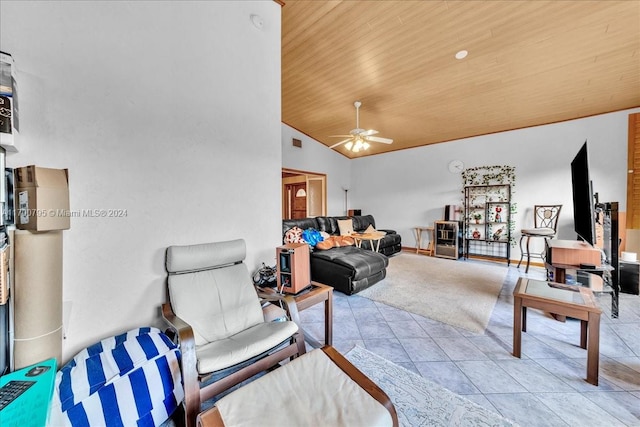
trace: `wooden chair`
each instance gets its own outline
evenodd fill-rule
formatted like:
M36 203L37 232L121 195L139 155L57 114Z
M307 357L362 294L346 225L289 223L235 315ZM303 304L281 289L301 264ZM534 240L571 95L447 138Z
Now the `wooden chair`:
M318 426L346 427L357 426L398 426L398 419L396 411L388 396L383 391L336 350L328 345L320 349L315 349L221 398L215 406L200 414L197 419L197 426L202 427L217 427L241 425Z
M533 237L542 237L546 240L556 237L558 221L562 205L534 205L534 228L524 229L521 230L521 238L519 243L521 254L520 260L517 267L519 268L524 256L522 244L524 238L527 237L526 247L527 263L525 273L528 273L531 258L530 247L530 239ZM535 256L542 258L542 254L540 254Z
M201 403L250 378L261 372L272 368L282 361L296 357L305 353L304 335L299 325L298 314L294 299L290 296L274 295L259 295L253 285L251 277L244 263L246 248L244 240L239 240L186 246L170 246L166 253L166 266L168 273L168 287L170 303L162 304L162 316L177 339L181 352L181 370L185 394L184 406L185 424L190 427L195 425L197 415L201 410ZM260 300L281 302L292 320L274 322L265 322Z

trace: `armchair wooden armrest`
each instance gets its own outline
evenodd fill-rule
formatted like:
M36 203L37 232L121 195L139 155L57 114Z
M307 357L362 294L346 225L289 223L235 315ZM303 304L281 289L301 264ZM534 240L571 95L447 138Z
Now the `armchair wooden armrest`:
M197 369L196 365L197 361L195 349L195 340L192 327L174 313L171 307L170 303L162 303L162 317L170 329L177 337L178 343L181 353L181 370L183 381L185 396L185 409L186 413L196 413L200 412L200 399L193 396L199 396L200 392Z

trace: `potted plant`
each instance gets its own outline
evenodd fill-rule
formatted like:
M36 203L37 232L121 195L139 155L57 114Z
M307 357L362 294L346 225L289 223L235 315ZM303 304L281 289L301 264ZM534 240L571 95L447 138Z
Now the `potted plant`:
M480 213L476 213L472 215L475 220L476 224L479 224L479 222L482 218L482 216Z

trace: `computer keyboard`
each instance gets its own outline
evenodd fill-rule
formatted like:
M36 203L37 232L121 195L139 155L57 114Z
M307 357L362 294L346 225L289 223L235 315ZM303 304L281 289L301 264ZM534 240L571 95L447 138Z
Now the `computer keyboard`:
M4 409L7 406L19 397L23 393L28 389L35 384L35 381L29 381L13 380L0 387L0 410Z
M0 377L0 427L41 427L46 426L55 382L57 362L55 358L52 358L17 370Z

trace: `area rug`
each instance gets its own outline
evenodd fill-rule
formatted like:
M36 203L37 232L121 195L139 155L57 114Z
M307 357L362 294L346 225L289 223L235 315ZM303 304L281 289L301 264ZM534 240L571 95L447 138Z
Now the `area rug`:
M413 313L474 332L483 333L486 328L506 275L507 267L491 263L445 259L403 252L390 258L386 278L378 283L358 293L358 295Z
M515 426L518 425L496 413L482 407L477 404L438 385L359 346L356 346L344 355L353 364L380 387L390 398L397 412L400 426L414 427L421 426Z

